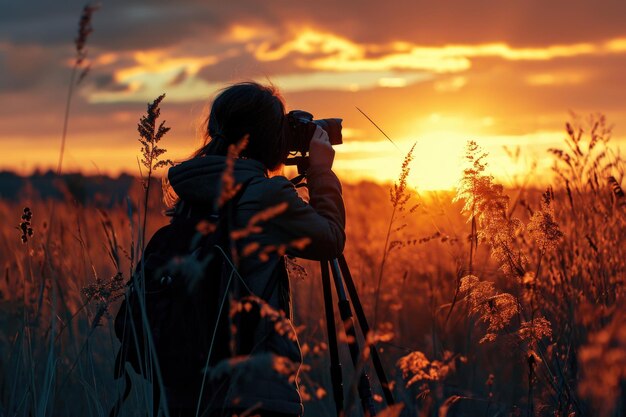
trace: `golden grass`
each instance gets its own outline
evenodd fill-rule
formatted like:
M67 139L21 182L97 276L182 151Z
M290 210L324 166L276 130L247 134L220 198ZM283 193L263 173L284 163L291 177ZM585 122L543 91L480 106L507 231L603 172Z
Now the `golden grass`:
M530 189L506 190L487 174L488 159L474 143L468 149L469 166L457 195L435 192L422 195L405 188L402 200L420 203L397 218L386 187L371 183L345 184L344 193L348 214L346 255L370 320L379 310L375 336L397 397L409 415L469 415L606 416L623 415L626 374L626 337L624 291L626 264L626 214L623 199L624 162L612 152L603 119L588 127L571 125L566 129L567 151L553 152L558 180L547 192ZM112 335L110 314L116 310L114 293L127 278L138 256L137 246L142 232L137 211L146 196L139 179L126 204L104 209L72 203L70 197L56 204L56 215L51 231L46 221L52 203L28 194L19 201L0 201L0 263L3 272L0 282L0 404L0 415L107 415L120 389L112 376L117 343ZM308 270L305 278L293 279L295 322L306 358L300 377L308 415L324 415L333 410L329 377L322 308L321 281L317 264L297 261ZM121 415L136 415L150 407L150 390L139 380ZM167 221L157 194L149 195L146 237ZM304 276L300 267L291 265L290 269ZM355 407L348 414L358 415Z

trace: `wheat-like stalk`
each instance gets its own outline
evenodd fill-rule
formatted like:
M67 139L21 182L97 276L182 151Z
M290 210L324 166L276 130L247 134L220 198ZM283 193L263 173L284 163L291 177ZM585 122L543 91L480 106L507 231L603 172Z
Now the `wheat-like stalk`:
M388 225L378 277L375 295L374 312L373 329L376 329L379 309L380 292L382 284L384 268L389 253L391 249L389 241L391 236L392 228L396 219L396 214L405 210L406 205L411 196L407 188L407 181L410 171L410 165L413 159L413 152L416 145L415 142L405 157L401 166L401 171L398 180L390 190L390 198L393 208Z
M85 64L87 55L87 42L89 35L93 32L92 21L93 13L100 8L99 4L94 5L88 4L84 6L79 22L78 34L75 40L75 44L76 56L72 68L66 101L62 134L59 158L57 166L57 176L61 175L69 120L70 108L74 90L75 84L80 83L86 76L89 70L90 66ZM76 77L79 69L83 69L77 81Z
M141 145L141 152L142 154L141 163L146 170L145 176L142 179L145 192L144 199L144 207L143 226L141 234L141 249L145 244L145 235L147 224L147 218L148 206L151 182L154 171L160 168L169 166L174 163L168 159L163 160L159 158L168 151L164 148L159 147L159 141L169 132L170 127L165 126L166 120L162 120L157 128L157 121L161 113L160 105L166 94L162 94L151 103L147 104L147 110L146 114L141 116L137 129L140 136L138 139Z

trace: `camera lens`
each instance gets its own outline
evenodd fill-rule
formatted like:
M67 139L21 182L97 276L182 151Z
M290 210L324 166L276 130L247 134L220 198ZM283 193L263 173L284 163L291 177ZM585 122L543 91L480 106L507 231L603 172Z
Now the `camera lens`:
M331 145L335 145L342 144L342 119L338 118L330 118L332 119L327 119L313 120L313 124L314 123L319 126L326 131L329 137Z

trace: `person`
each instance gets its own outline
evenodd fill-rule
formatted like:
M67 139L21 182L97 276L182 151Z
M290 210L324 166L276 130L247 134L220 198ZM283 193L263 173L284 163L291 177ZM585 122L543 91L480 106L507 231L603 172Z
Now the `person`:
M208 118L204 145L188 160L169 169L168 180L180 203L199 208L212 207L221 194L229 147L246 137L248 142L235 161L233 173L235 182L244 186L237 198L233 219L233 229L245 229L252 217L260 213L266 213L265 220L235 243L239 257L239 273L243 280L245 289L275 311L283 312L283 319L291 326L292 311L290 287L285 255L315 260L332 259L342 254L345 243L345 212L340 181L332 170L334 152L326 132L318 126L310 142L309 167L306 172L309 202L304 202L289 179L278 174L290 152L285 133L286 125L285 103L277 88L252 82L243 82L224 88L214 99ZM213 416L231 415L254 409L251 415L272 416L300 416L304 412L297 385L297 374L302 358L297 339L275 335L276 324L266 317L255 328L238 329L249 342L249 358L259 358L258 366L247 365L241 373L230 368L230 379L222 379L205 389L214 398L210 407ZM198 386L166 387L172 416L195 415ZM263 361L269 357L286 359L294 371L289 379Z

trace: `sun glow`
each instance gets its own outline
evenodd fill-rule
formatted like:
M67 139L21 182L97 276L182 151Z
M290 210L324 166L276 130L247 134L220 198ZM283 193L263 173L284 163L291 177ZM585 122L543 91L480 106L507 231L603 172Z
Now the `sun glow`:
M457 136L438 134L433 134L414 139L406 139L398 143L398 148L388 141L365 142L349 142L337 147L337 160L335 164L335 168L339 175L352 181L366 179L381 182L394 182L400 173L400 166L405 156L415 142L414 156L408 181L410 186L422 190L437 190L454 188L460 179L462 155L464 141Z
M419 190L446 190L453 189L457 186L466 166L464 158L466 143L470 140L475 140L488 154L488 172L493 175L498 182L514 187L528 180L532 183L541 184L549 180L549 175L551 161L546 150L551 147L558 147L562 140L563 135L561 131L538 131L520 135L503 135L494 133L492 129L498 125L498 120L490 116L468 118L457 115L432 113L419 119L414 135L408 136L394 140L397 147L386 139L371 141L364 140L362 135L356 135L341 145L336 147L336 160L334 168L342 178L352 181L367 179L379 182L393 182L397 180L403 159L413 144L415 145L408 184ZM511 156L520 144L525 144L518 158Z

